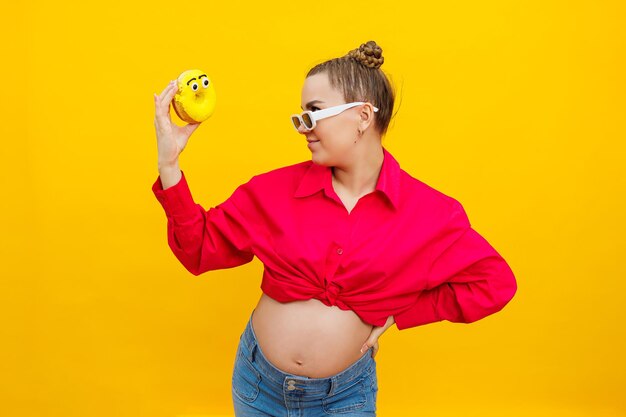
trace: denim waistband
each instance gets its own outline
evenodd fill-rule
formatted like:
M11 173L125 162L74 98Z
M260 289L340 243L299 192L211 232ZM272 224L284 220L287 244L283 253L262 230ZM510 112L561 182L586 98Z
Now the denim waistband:
M331 393L339 387L355 379L375 371L375 362L373 357L371 348L356 361L347 368L340 372L332 376L321 378L312 378L304 376L286 373L274 366L263 354L258 344L252 323L253 310L250 316L246 327L240 339L240 343L244 343L247 351L244 354L264 376L285 387L290 384L300 388L305 388L307 392L311 393L317 391L325 393Z

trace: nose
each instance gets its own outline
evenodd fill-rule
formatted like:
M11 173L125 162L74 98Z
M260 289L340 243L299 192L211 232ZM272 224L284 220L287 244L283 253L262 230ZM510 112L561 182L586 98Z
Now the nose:
M302 123L301 122L297 129L300 134L304 134L308 132L307 131Z

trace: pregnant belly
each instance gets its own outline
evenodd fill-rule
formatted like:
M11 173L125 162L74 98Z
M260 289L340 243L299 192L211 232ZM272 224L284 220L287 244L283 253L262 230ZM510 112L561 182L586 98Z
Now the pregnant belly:
M336 306L327 306L317 299L280 303L263 293L252 315L252 325L256 335L259 347L266 358L277 368L286 373L313 378L321 378L331 376L344 370L359 359L364 354L371 354L367 351L361 354L360 349L370 335L373 326L364 322L352 311L340 309Z

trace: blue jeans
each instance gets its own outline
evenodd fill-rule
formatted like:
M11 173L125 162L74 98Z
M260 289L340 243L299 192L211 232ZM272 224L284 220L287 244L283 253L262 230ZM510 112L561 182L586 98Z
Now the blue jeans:
M323 378L312 378L286 373L277 368L267 360L258 345L252 324L252 312L245 329L241 336L236 355L232 377L232 395L236 417L264 416L283 417L317 417L326 416L349 417L376 417L376 399L378 390L375 359L371 356L371 348L349 367L335 375Z

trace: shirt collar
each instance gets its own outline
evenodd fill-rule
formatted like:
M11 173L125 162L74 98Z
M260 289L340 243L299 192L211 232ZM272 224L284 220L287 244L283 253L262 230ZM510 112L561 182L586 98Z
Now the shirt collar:
M301 180L294 194L295 198L305 197L313 194L323 189L329 197L334 190L332 188L332 172L330 167L316 164L312 162ZM383 147L384 158L379 177L375 189L386 195L395 209L398 209L400 185L400 168L399 164L393 156Z

